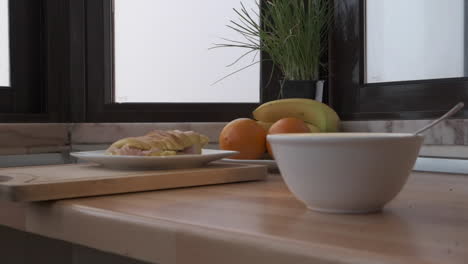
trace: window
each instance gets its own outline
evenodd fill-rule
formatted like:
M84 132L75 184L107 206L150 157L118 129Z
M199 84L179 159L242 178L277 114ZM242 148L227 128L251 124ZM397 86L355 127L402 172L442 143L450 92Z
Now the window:
M119 103L133 102L142 103L148 102L167 103L228 103L232 102L255 103L260 102L259 77L259 67L258 63L217 83L214 82L235 71L236 67L225 67L246 52L240 49L209 49L214 43L222 41L221 37L240 41L239 34L225 26L230 19L234 19L235 14L232 8L239 6L239 0L211 1L194 1L114 0L114 55L115 101ZM242 1L254 9L255 0ZM243 60L248 62L255 58L253 54Z
M213 85L215 81L239 68L224 67L239 55L235 49L207 50L220 37L232 37L225 26L234 15L231 8L240 6L237 0L195 2L187 0L178 1L134 0L78 0L74 1L52 0L0 0L0 122L48 122L142 122L225 121L240 117L249 117L253 109L260 103L277 98L278 83L276 74L270 82L270 64L263 62ZM411 2L400 0L335 0L335 24L329 52L330 101L344 120L369 119L410 119L431 118L442 113L459 101L468 102L467 56L465 39L467 35L467 4L463 1L416 0ZM414 66L415 57L425 57L424 64ZM398 27L397 18L408 27ZM405 10L397 5L406 2ZM393 47L387 55L386 45ZM254 0L248 0L247 4L254 6ZM458 117L468 116L466 111ZM441 19L433 19L434 13Z
M8 12L8 0L0 0L0 87L10 87L10 68L9 47L9 24L8 17L9 19Z
M73 1L53 0L1 0L0 61L0 122L202 122L227 121L241 117L248 117L260 103L277 98L279 91L278 70L271 74L272 63L262 60L266 54L251 54L243 58L242 63L226 67L246 51L226 48L207 50L216 43L224 42L221 38L235 39L240 37L226 27L230 19L237 18L232 8L241 7L237 0L195 2L187 0L177 1L131 0L77 0ZM222 78L256 60L261 62L226 78ZM255 12L259 11L255 0L241 1Z
M330 67L331 103L344 120L393 119L421 119L432 118L440 115L460 101L468 102L468 79L465 73L466 57L467 7L466 1L456 0L451 1L421 0L409 1L397 0L336 0L334 28L330 52ZM462 117L468 116L468 110L456 115ZM404 2L404 8L400 7Z
M230 37L225 26L233 13L231 8L239 5L238 1L232 0L228 2L209 1L202 5L186 0L176 4L169 1L164 9L152 6L160 1L94 0L65 1L61 0L0 0L0 122L132 122L225 121L244 116L249 116L265 95L260 91L259 82L264 81L259 77L260 65L256 65L213 85L218 80L239 68L225 68L239 53L234 49L207 50L222 37ZM177 34L170 39L163 35L171 33L165 26L157 28L157 23L166 22L160 19L163 14L170 18L181 18L171 22L173 33L182 31L185 35ZM161 46L160 39L169 39L165 46ZM162 48L172 48L165 53L160 52ZM147 47L143 49L139 46L146 43ZM173 63L175 67L164 67ZM172 91L177 97L167 93Z
M366 9L366 60L365 75L367 83L389 82L400 81L465 77L465 48L464 21L465 17L464 10L464 0L441 1L435 0L367 0Z
M236 59L241 52L234 49L207 50L216 43L222 41L220 37L231 37L226 25L235 14L231 9L240 5L238 1L165 1L86 0L86 35L84 39L86 48L86 101L85 120L92 122L143 122L226 121L241 117L248 117L265 95L260 89L261 78L259 70L263 65L257 65L214 84L218 80L237 69L224 67ZM249 1L253 7L256 1Z

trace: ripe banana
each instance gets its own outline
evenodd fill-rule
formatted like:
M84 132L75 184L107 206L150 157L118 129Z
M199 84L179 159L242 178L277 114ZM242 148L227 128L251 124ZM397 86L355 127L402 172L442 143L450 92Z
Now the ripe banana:
M290 117L298 118L317 127L323 132L334 132L338 131L339 123L339 118L335 111L328 106L315 100L294 98L295 99L284 99L268 102L258 107L253 113L254 118L259 121L271 123L275 122L283 118Z

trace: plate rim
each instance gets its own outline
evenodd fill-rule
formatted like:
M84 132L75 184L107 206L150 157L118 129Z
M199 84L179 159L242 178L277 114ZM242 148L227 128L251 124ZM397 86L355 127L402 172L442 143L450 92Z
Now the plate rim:
M264 160L266 159L237 159L223 158L223 160L235 162L264 162L277 164L276 160L272 159Z
M121 155L112 155L98 154L107 151L105 150L80 151L70 152L70 156L72 156L76 158L89 157L112 158L118 158L141 159L157 159L180 158L191 158L211 156L215 155L224 154L230 154L234 155L240 153L237 151L226 150L208 149L201 149L204 150L215 151L215 153L195 154L174 155L170 156L143 156Z

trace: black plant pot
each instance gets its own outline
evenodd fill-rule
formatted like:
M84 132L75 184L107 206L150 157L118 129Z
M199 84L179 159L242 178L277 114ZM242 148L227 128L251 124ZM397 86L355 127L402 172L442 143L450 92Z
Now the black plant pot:
M317 84L318 80L282 80L281 83L282 90L281 93L281 98L302 98L315 99L316 95Z

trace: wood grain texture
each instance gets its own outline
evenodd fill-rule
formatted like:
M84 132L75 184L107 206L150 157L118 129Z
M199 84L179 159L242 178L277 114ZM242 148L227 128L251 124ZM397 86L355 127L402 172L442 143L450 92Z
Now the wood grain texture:
M112 170L93 164L80 164L15 168L0 170L0 199L12 201L40 201L79 197L155 190L236 182L258 180L264 179L267 174L266 167L255 165L230 164L218 162L212 163L205 167L190 169L138 171L132 170Z
M448 174L413 173L403 191L380 214L360 215L343 215L323 214L310 211L289 192L281 177L273 175L266 181L190 188L69 200L31 205L28 209L28 231L153 263L187 264L206 263L266 263L270 264L291 263L405 263L409 264L420 263L468 264L468 177Z

